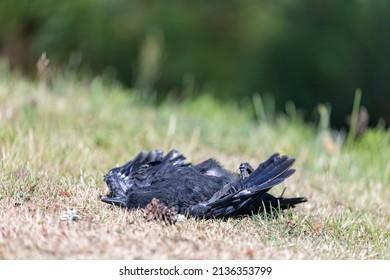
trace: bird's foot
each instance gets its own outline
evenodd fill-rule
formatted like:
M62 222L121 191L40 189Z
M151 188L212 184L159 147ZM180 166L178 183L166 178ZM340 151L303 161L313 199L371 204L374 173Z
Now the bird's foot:
M246 179L254 170L254 168L247 162L243 162L245 163L241 163L239 167L240 172L240 176L242 180Z

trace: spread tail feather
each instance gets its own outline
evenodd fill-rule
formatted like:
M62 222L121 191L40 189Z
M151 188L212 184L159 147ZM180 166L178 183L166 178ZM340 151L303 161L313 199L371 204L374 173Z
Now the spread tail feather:
M281 196L280 197L276 197L268 193L265 193L260 197L256 200L241 213L239 214L245 214L249 215L253 214L257 214L261 212L272 213L273 209L280 210L284 210L292 208L295 208L296 205L302 203L307 202L307 198L303 197L290 198L286 198Z
M281 156L278 154L274 154L267 160L259 165L257 169L251 173L249 177L241 181L230 183L213 195L211 199L203 203L200 203L192 207L190 211L190 215L206 218L213 218L226 217L246 213L249 208L253 207L254 202L262 201L260 197L274 186L281 183L295 172L295 170L291 168L295 161L295 159L290 158L287 156ZM261 202L257 208L262 207Z

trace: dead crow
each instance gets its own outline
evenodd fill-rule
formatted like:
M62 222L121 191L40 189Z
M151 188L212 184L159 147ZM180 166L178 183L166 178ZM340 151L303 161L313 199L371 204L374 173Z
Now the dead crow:
M277 197L267 193L272 187L280 183L293 174L295 170L291 168L295 160L286 156L281 156L277 153L254 169L247 163L240 164L240 174L233 173L225 169L214 159L209 159L196 165L189 163L185 163L185 157L174 149L164 156L162 151L158 150L150 152L141 152L132 160L122 166L110 170L104 179L110 191L109 196L100 199L104 202L131 209L144 208L154 199L163 205L167 209L174 209L177 213L200 218L222 218L243 215L248 215L262 211L267 211L272 208L281 209L287 209L293 207L297 204L307 201L304 197L291 198Z

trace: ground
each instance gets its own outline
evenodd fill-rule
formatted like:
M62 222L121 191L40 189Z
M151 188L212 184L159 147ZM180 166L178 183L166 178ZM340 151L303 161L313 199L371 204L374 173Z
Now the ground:
M298 113L291 109L286 116L266 116L259 114L257 120L247 112L248 107L222 104L208 97L195 98L179 103L169 99L158 106L152 105L138 90L126 90L115 84L106 84L101 78L77 79L73 75L64 73L47 81L32 82L8 70L3 62L0 68L0 259L390 259L390 133L380 126L367 130L361 138L353 141L346 141L342 134L330 130L323 118L320 124L303 124ZM307 196L308 202L272 218L263 215L225 220L195 220L190 218L179 224L171 225L146 221L141 211L128 211L102 203L98 198L108 192L102 177L111 168L132 158L141 150L162 149L166 151L176 148L187 156L188 161L197 162L213 157L230 170L237 171L240 163L246 161L255 166L276 151L296 158L296 174L272 190L272 194L280 194L286 187L285 196Z

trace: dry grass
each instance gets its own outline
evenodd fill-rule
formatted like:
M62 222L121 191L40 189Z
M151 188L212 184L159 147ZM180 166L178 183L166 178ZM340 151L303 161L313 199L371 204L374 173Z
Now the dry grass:
M253 124L245 113L227 105L223 107L208 99L199 99L179 105L163 104L156 109L137 100L135 91L132 96L116 86L104 86L99 78L89 82L77 82L69 78L56 78L49 87L33 84L1 68L0 79L0 259L270 259L390 259L390 133L379 128L368 131L360 141L343 146L323 132L319 133L294 119L278 118L274 123ZM107 192L102 177L111 167L125 162L141 150L178 148L194 163L212 156L234 171L243 160L255 164L277 151L297 157L297 173L282 186L276 187L273 193L279 193L287 186L286 196L308 196L309 202L272 219L260 215L241 219L217 220L188 220L172 226L145 221L141 211L127 211L101 203L97 197Z

